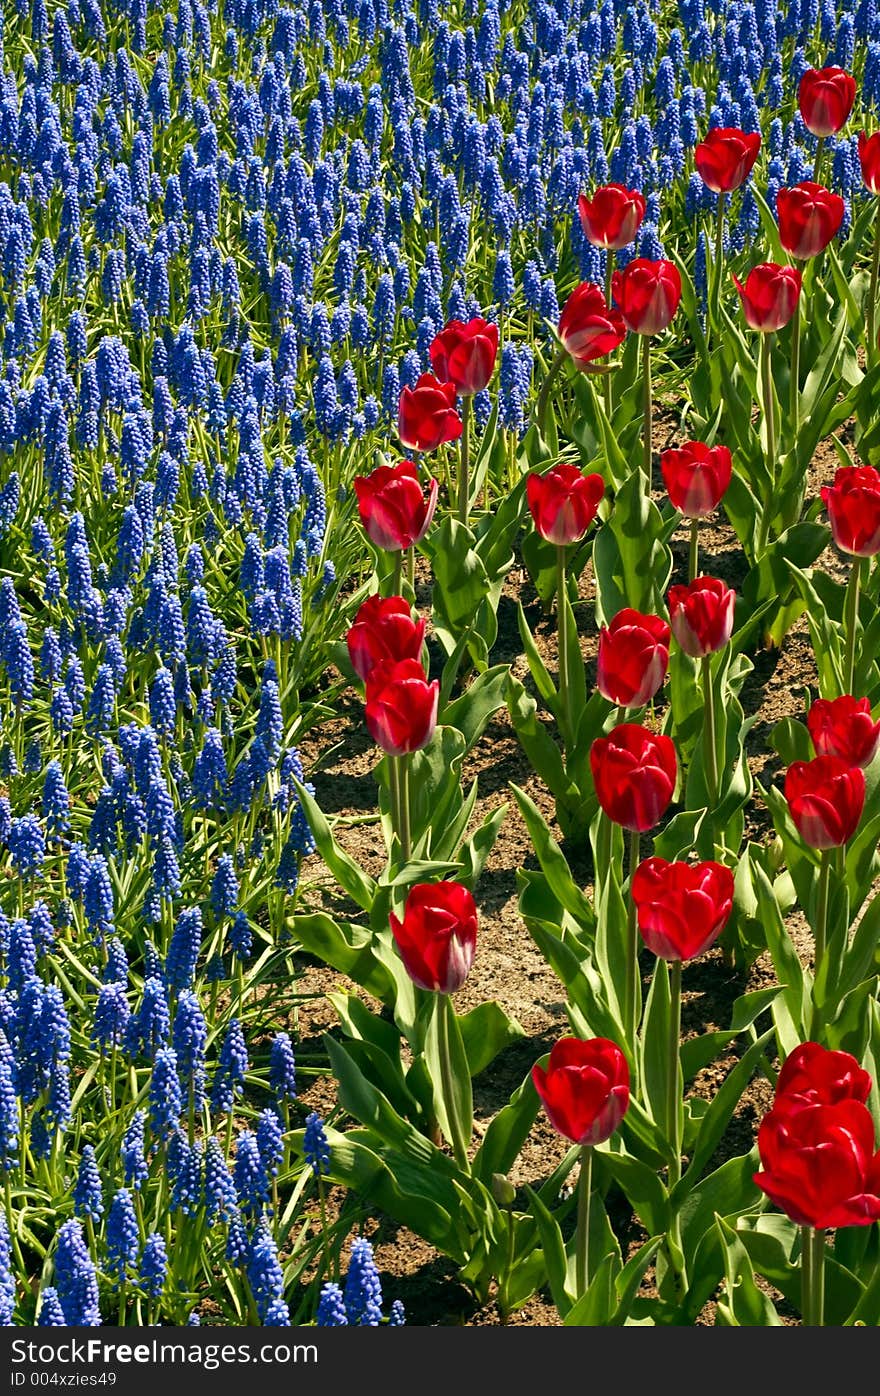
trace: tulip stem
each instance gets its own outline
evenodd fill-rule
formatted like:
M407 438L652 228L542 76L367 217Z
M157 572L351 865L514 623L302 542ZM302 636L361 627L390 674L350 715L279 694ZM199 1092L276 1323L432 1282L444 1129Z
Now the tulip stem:
M559 543L556 552L557 587L558 661L558 675L561 719L560 724L565 741L570 745L574 745L574 736L572 716L570 709L570 691L568 681L569 658L568 649L568 629L565 605L566 595L566 546Z
M812 1322L814 1326L824 1326L824 1277L825 1243L824 1231L819 1228L814 1228L811 1235L813 1256L812 1263Z
M615 260L615 250L609 247L606 251L605 284L605 294L606 304L610 309L612 302L612 282ZM604 376L603 387L606 415L610 423L613 411L612 396L612 375L609 373Z
M462 431L460 441L460 462L458 488L458 521L467 527L469 522L470 494L469 466L470 444L470 427L472 407L472 400L471 396L464 396L462 403L461 413Z
M815 985L818 980L826 949L831 867L833 850L823 848L820 852L820 868L815 933L814 966L814 1003L811 1016L810 1035L813 1040L817 1040L822 1027L820 1010L815 1002Z
M398 809L399 823L397 832L400 845L401 859L403 864L409 863L411 856L411 825L410 802L410 753L404 753L394 758L397 768L399 800Z
M580 1155L580 1169L578 1183L576 1250L576 1293L579 1300L586 1292L589 1285L589 1234L593 1149L593 1145L582 1145Z
M770 332L762 332L760 355L763 405L765 421L767 470L771 481L770 497L764 501L758 543L758 556L762 553L767 544L771 519L771 513L775 500L776 460L776 432L770 352Z
M545 437L545 422L550 390L557 375L568 357L568 352L564 347L560 347L548 370L539 392L536 407L536 414L537 422L541 435Z
M689 581L692 582L698 577L698 535L699 521L696 517L691 520L690 527L689 566Z
M628 926L626 956L626 1027L628 1040L634 1061L636 1035L639 1013L639 980L638 967L639 939L636 904L632 892L632 884L640 859L640 831L632 828L629 832L629 881Z
M468 1140L463 1137L458 1112L455 1106L454 1082L449 1043L449 1017L454 1011L449 994L438 994L435 1010L437 1014L438 1046L440 1060L441 1086L450 1137L449 1141L457 1164L465 1172L471 1171L468 1155Z
M401 595L401 591L403 570L403 554L402 550L394 550L392 556L391 590L388 595L397 596Z
M793 435L796 444L799 427L800 388L799 384L800 370L800 295L795 304L792 320L791 355L790 410Z
M812 1228L805 1225L800 1227L801 1249L801 1303L802 1325L807 1326L812 1325L813 1295L813 1265Z
M722 283L721 270L723 259L723 247L725 212L725 192L719 192L718 197L715 249L715 257L713 269L713 279L714 283L712 299L716 325L716 329L720 331L721 321L721 291Z
M820 136L817 140L817 145L814 163L813 174L813 183L819 183L819 175L824 152L825 138Z
M844 693L851 695L854 691L854 680L856 664L857 634L861 582L862 578L861 557L853 557L846 597L846 645L844 671Z
M669 1192L679 1182L681 1175L681 1142L679 1124L680 1117L681 1089L679 1077L679 1057L680 1049L682 960L674 960L669 963L670 989L670 1010L669 1045L667 1067L667 1132L670 1149L670 1160L667 1177Z
M719 797L719 768L715 727L715 700L711 670L711 655L703 655L702 660L702 672L704 707L704 748L708 793L714 811Z
M642 356L643 362L644 414L644 470L648 487L650 488L652 469L652 395L650 345L650 336L646 334L643 338Z
M880 202L878 208L867 308L867 328L866 361L869 366L876 358L878 347L875 335L876 321L875 323L878 280L880 273Z
M414 597L415 595L415 546L413 545L406 550L406 568L407 580Z

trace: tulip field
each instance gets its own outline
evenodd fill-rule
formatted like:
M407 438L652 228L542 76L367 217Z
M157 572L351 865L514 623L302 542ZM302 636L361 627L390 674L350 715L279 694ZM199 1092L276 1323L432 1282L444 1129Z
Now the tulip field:
M3 1326L880 1326L880 283L880 7L870 0L278 0L8 0L0 24L0 1317Z

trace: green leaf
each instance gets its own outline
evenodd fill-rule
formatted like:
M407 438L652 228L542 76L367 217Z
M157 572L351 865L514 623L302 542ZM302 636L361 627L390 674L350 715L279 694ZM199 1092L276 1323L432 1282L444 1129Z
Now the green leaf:
M681 1205L682 1200L695 1185L703 1169L715 1150L729 1122L745 1088L755 1071L767 1044L773 1035L773 1030L768 1030L752 1044L726 1076L703 1119L698 1137L688 1169L673 1193L672 1204L676 1207Z
M548 1279L553 1300L560 1315L564 1319L572 1306L572 1298L567 1287L567 1260L561 1231L558 1223L543 1201L527 1184L525 1190L528 1199L530 1212L536 1222L543 1250Z
M474 1077L487 1068L500 1052L526 1035L518 1022L507 1014L500 1004L494 1001L487 1001L457 1018L458 1027L464 1047L470 1076Z
M651 1234L664 1234L669 1227L670 1215L667 1193L654 1169L622 1149L603 1146L594 1151L594 1166L599 1176L610 1175L622 1190L645 1228Z
M473 1133L473 1103L470 1070L459 1022L448 994L435 994L433 1006L425 1036L424 1053L434 1087L435 1112L441 1129L448 1142L455 1147L456 1140L470 1141ZM448 1043L449 1082L444 1082L443 1039Z
M726 1301L719 1300L717 1308L718 1320L723 1326L781 1326L781 1321L769 1297L758 1288L747 1252L737 1234L720 1216L716 1216L716 1222L724 1252L727 1292Z
M540 695L555 713L555 705L558 696L556 686L542 659L527 621L521 602L517 601L518 625L524 651L533 680Z
M639 1076L643 1097L655 1121L666 1134L666 1094L667 1064L670 1048L670 1016L671 1008L669 975L666 960L657 957L646 1005L640 1043L640 1067ZM660 1229L652 1226L647 1229L653 1232Z
M510 1098L510 1102L493 1117L486 1130L473 1162L473 1174L489 1186L493 1173L507 1174L518 1155L531 1129L540 1107L540 1101L530 1072Z
M586 1292L570 1309L564 1319L564 1326L605 1326L609 1324L615 1309L614 1282L614 1268L615 1256L608 1253L593 1272Z
M306 951L347 976L384 1002L393 1002L395 991L395 979L376 956L374 936L369 929L354 924L337 922L325 913L297 914L292 917L292 933Z
M509 671L509 666L499 665L485 671L476 677L462 695L447 705L440 719L443 725L456 728L465 739L465 752L470 752L497 711L505 705Z
M348 896L363 910L369 912L376 892L376 884L337 842L319 806L304 784L294 779L293 783L300 803L320 854L326 864Z
M523 790L511 782L511 788L527 828L531 844L549 884L561 904L584 930L590 930L595 924L595 912L591 902L575 882L568 863L552 835L546 822L535 804Z

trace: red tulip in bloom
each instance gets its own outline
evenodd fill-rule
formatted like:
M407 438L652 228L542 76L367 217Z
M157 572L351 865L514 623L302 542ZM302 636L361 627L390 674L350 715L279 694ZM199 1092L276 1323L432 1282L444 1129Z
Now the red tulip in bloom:
M807 726L817 754L839 757L849 765L865 768L871 763L880 745L880 722L873 722L869 698L856 699L851 695L844 695L833 700L818 700L813 703L807 716Z
M717 578L702 576L686 585L676 585L670 588L667 597L672 632L683 651L694 658L701 658L724 647L732 634L736 593Z
M457 393L462 396L471 396L483 390L492 376L498 350L498 326L476 316L466 323L452 319L432 341L429 351L432 368L439 381L453 383Z
M812 181L804 181L792 187L780 189L777 195L777 211L780 239L783 248L792 256L799 259L808 259L823 251L837 234L843 221L845 207L843 198Z
M553 1046L546 1070L537 1063L532 1069L532 1079L552 1125L562 1136L579 1145L595 1145L607 1140L621 1122L629 1106L629 1072L625 1056L615 1043L605 1038L583 1039L565 1036Z
M579 368L585 368L592 362L613 352L625 339L626 327L618 311L608 306L602 290L591 282L583 282L571 292L562 310L558 325L558 333L561 343Z
M590 751L590 765L599 804L611 820L633 831L645 832L657 824L671 800L677 777L677 760L674 744L668 736L653 733L637 723L618 724L608 735L594 739Z
M454 383L438 381L433 375L425 373L421 375L414 388L404 387L400 395L398 423L398 435L405 446L417 451L430 451L447 442L456 440L462 435L462 423L455 406L456 390Z
M627 708L642 707L652 699L664 681L668 669L670 628L662 618L627 608L617 613L607 627L603 626L599 635L597 688L610 703Z
M402 922L391 912L389 919L393 935L408 974L415 984L428 991L453 993L463 985L473 962L477 935L477 909L471 893L461 884L442 881L437 883L415 884L408 893Z
M835 134L842 128L848 119L854 103L856 92L856 84L853 77L840 68L831 66L820 70L810 69L804 73L800 83L798 98L801 115L807 128L813 135L822 138Z
M841 466L836 472L833 485L821 488L821 498L826 507L834 541L841 550L856 556L867 557L880 553L880 473L871 466Z
M632 879L631 893L637 908L638 926L647 947L658 957L672 961L687 961L700 955L714 943L729 919L733 907L734 876L728 867L713 861L698 863L672 862L655 855L639 865Z
M425 630L425 620L413 621L409 604L400 596L382 597L377 594L370 597L362 604L346 637L347 648L352 665L361 680L366 681L377 665L420 659Z
M865 1103L870 1093L872 1081L870 1076L852 1055L844 1051L826 1049L818 1043L811 1041L798 1046L787 1057L777 1078L775 1108L784 1102L791 1109L815 1104L834 1105L843 1100L852 1100Z
M436 726L439 698L439 680L429 682L420 662L414 659L407 659L394 663L380 665L371 672L366 683L365 721L371 736L385 753L396 756L420 750L430 742Z
M737 128L716 128L709 131L705 140L699 143L694 150L694 160L697 171L708 188L718 194L730 192L740 187L749 175L755 163L761 144L761 135L747 133Z
M758 1132L758 1147L763 1170L754 1175L754 1182L797 1224L823 1230L854 1225L867 1225L880 1218L880 1153L876 1152L875 1128L869 1109L857 1099L844 1099L835 1104L817 1104L793 1108L783 1098L764 1118Z
M427 498L425 498L417 469L413 463L405 460L393 467L379 466L368 476L357 477L354 482L361 522L368 536L376 546L388 551L400 551L410 547L424 536L432 520L437 501L439 485L435 478L429 481Z
M700 442L686 442L682 447L664 450L660 457L661 471L671 502L687 518L707 517L717 506L729 486L732 473L732 462L730 450L724 444L710 447Z
M858 137L858 151L863 181L867 189L874 194L880 194L880 132L875 133L869 137L862 131Z
M529 507L537 530L544 539L558 545L567 545L582 538L593 520L604 492L604 482L600 474L585 475L572 464L561 462L542 474L532 473L527 477L527 495Z
M632 242L645 215L646 201L639 191L631 190L620 184L610 184L598 188L590 200L582 193L578 199L578 212L585 237L593 246L610 250L620 250Z
M801 273L799 269L772 263L758 265L751 270L744 285L734 275L733 279L742 303L746 321L751 328L765 332L775 331L785 326L791 319L797 305L801 289Z
M676 313L681 297L681 279L676 266L671 261L636 258L627 264L623 271L615 272L612 279L613 297L629 330L644 335L653 335L667 328Z
M784 791L792 818L804 842L817 850L843 845L855 832L862 814L865 797L865 779L863 771L834 756L820 756L809 762L795 762L786 771Z

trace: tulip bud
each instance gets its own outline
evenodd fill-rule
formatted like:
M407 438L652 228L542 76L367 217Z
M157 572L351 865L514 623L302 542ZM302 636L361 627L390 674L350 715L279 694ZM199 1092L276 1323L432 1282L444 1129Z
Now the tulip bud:
M452 319L434 339L429 348L432 369L440 381L453 383L458 394L462 396L471 396L483 390L490 380L495 364L498 346L498 326L476 316L466 323Z
M736 593L717 578L699 577L687 585L677 585L670 588L668 594L671 630L681 648L693 658L701 658L722 648L728 643L732 632Z
M454 993L465 982L474 958L477 933L477 912L473 897L466 887L454 882L419 883L411 888L406 900L402 921L391 912L389 919L394 939L409 976L420 987L431 992Z
M747 133L737 128L713 128L706 138L694 148L694 162L699 175L708 188L718 194L730 192L740 187L750 174L761 146L761 135Z
M355 478L354 485L361 522L367 535L376 546L387 551L401 551L410 547L425 535L433 518L438 496L439 485L435 479L428 480L428 495L424 496L419 474L414 464L406 460L393 467L379 466L368 475Z
M542 474L534 472L527 477L526 483L528 503L537 530L543 538L558 545L566 545L579 540L583 537L593 520L604 492L604 482L600 474L585 475L572 464L561 462Z
M798 95L800 113L808 130L817 137L824 138L836 134L844 126L850 115L856 95L856 84L853 77L838 67L831 66L820 70L810 69L802 75Z
M667 328L676 313L681 297L681 280L677 267L671 261L637 258L627 264L623 271L615 272L612 279L613 297L628 329L642 335L653 335Z
M604 1037L586 1040L565 1036L552 1047L546 1070L536 1063L532 1070L533 1082L552 1125L562 1136L579 1145L596 1145L609 1138L620 1123L629 1105L629 1072L625 1056L616 1044Z
M619 184L610 184L597 189L590 200L582 193L578 199L578 211L584 235L593 246L608 250L619 250L632 243L645 214L646 202L642 194Z

